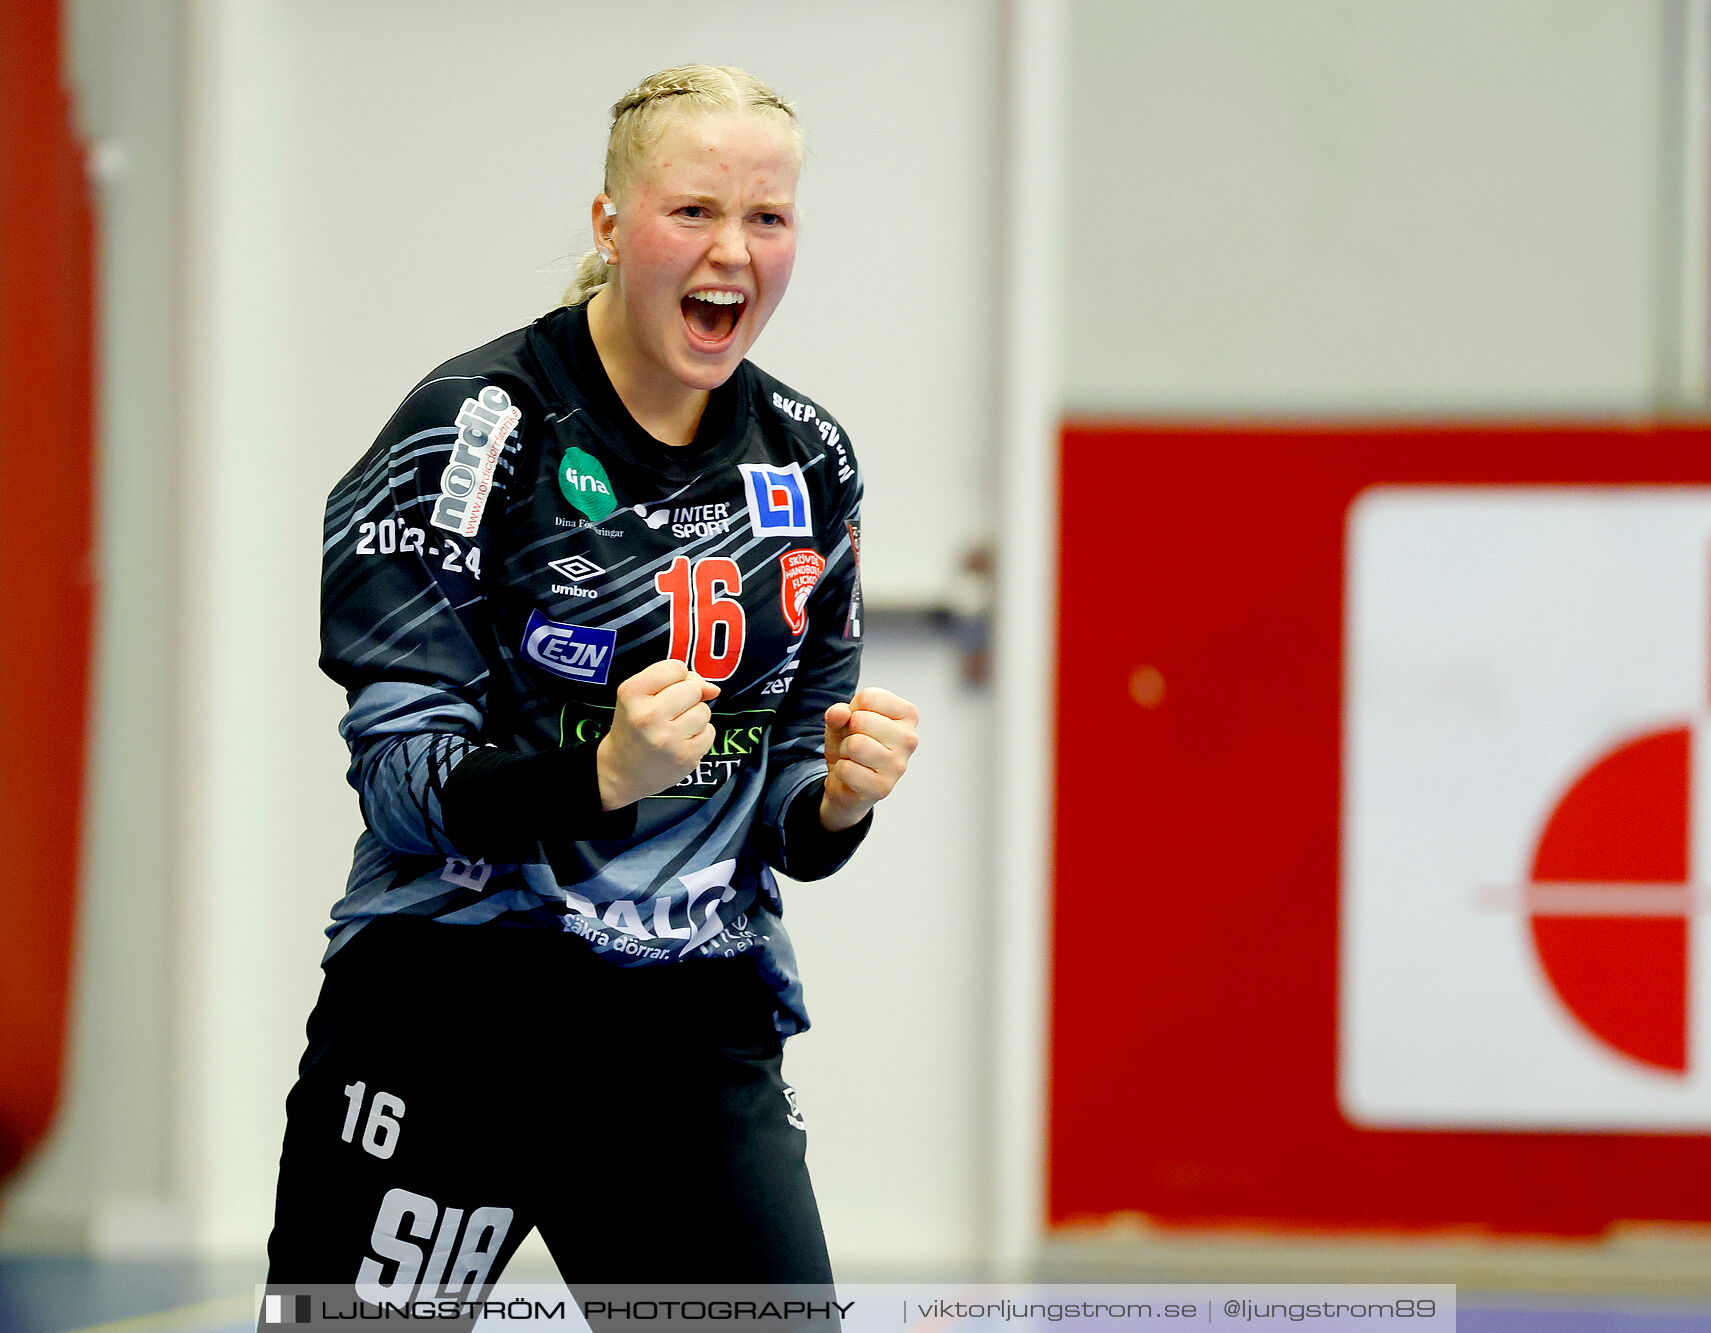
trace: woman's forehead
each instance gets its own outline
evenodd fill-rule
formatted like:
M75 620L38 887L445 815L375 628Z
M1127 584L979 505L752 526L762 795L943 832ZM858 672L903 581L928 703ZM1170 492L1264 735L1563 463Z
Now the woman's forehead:
M635 184L657 192L689 191L714 194L733 189L745 192L764 187L781 201L793 197L800 166L798 142L794 133L775 116L752 112L735 111L702 113L670 122L647 154Z

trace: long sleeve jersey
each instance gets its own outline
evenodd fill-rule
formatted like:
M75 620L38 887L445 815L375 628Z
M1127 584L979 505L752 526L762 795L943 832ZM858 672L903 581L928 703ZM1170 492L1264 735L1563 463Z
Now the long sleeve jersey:
M400 912L450 923L569 930L616 964L648 966L692 958L749 956L777 993L777 1026L787 1034L808 1026L773 870L804 879L831 872L860 838L817 844L791 806L816 801L825 776L823 711L855 691L860 649L859 470L844 432L821 407L746 362L711 396L694 443L673 449L642 432L618 399L592 346L585 307L567 307L444 364L419 383L328 500L322 591L322 668L348 692L342 728L365 823L346 890L329 925L329 958L373 918ZM712 707L716 740L702 761L674 787L637 803L622 821L600 821L598 808L565 812L566 838L548 811L537 834L497 859L466 829L447 831L446 784L474 752L517 755L596 745L613 721L616 686L643 667L671 656L722 688Z

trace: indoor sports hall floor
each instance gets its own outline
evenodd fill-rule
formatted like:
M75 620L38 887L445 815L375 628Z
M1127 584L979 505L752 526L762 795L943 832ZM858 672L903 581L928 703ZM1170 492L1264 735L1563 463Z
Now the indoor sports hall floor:
M259 1265L100 1261L79 1257L0 1255L0 1333L236 1333L253 1328L254 1286L261 1274ZM1626 1296L1589 1297L1517 1292L1487 1293L1465 1290L1458 1293L1458 1329L1472 1333L1711 1333L1711 1303L1688 1304ZM550 1274L507 1274L525 1280L551 1280Z

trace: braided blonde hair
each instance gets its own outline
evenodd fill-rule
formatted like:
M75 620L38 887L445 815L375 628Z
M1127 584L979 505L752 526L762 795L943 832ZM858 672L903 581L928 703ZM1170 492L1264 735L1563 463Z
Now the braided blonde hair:
M696 113L743 110L781 116L796 140L799 161L802 154L802 135L793 108L762 80L738 68L691 64L669 68L648 76L614 103L605 163L604 192L615 201L623 200L632 177L668 127ZM595 247L585 252L561 301L566 307L583 303L609 281L611 269Z

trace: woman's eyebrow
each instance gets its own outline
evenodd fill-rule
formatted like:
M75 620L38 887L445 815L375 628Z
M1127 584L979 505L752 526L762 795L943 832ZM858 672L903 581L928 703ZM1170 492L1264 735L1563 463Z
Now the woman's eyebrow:
M687 203L708 206L717 206L722 202L719 198L708 193L686 192L664 195L664 201L671 206L680 206ZM763 211L786 212L791 211L796 207L793 200L781 201L765 200L748 205L749 211Z

